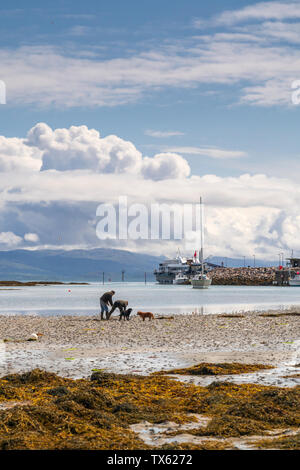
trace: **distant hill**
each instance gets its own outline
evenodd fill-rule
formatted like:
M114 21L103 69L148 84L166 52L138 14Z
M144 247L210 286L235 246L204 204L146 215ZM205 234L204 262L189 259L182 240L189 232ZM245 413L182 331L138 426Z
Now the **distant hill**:
M153 271L165 257L161 257L131 252L123 250L100 248L89 250L38 250L34 251L26 250L0 251L0 280L25 280L76 281L102 281L102 274L104 271L106 280L121 281L122 277L122 270L125 270L124 278L128 281L143 281L145 271L149 281L154 280ZM208 261L220 265L224 262L224 266L233 267L239 267L244 265L244 260L240 259L220 257L210 257ZM274 266L278 265L278 261L270 262L257 259L256 266ZM245 259L246 266L253 266L253 259Z
M102 272L105 272L105 280L120 281L122 278L122 270L125 271L125 280L132 281L144 281L144 272L147 272L147 280L154 280L153 271L164 258L145 254L135 253L123 250L109 249L100 248L89 250L38 250L34 251L26 250L0 251L0 280L35 280L90 281L102 281Z

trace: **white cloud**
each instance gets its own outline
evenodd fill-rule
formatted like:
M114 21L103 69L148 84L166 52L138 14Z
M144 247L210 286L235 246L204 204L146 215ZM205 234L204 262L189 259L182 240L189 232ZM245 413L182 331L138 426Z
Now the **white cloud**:
M251 100L251 91L272 83L290 83L299 78L300 62L300 51L293 46L299 45L299 33L300 5L293 2L264 2L253 6L231 12L225 12L215 20L223 30L185 38L180 41L169 40L141 52L137 51L111 59L103 59L96 48L87 51L47 46L26 46L14 50L0 49L1 77L9 86L9 103L14 105L23 104L33 104L41 106L114 106L138 101L143 96L162 91L166 88L195 88L209 83L212 93L215 85L234 85L236 92L235 102L240 102L259 105L290 104L290 92L283 85L272 92L280 92L279 100L263 99ZM227 31L227 24L230 20L235 24ZM249 21L255 17L259 21L255 23ZM293 23L283 21L293 17Z
M142 173L145 178L155 180L173 179L184 178L188 177L190 173L190 168L188 162L183 158L179 155L174 153L162 153L154 156L153 158L145 157L143 161Z
M111 241L104 246L96 237L95 228L97 220L96 207L102 202L117 204L119 195L127 195L129 204L137 202L148 205L153 202L174 204L197 203L199 195L203 196L205 204L206 254L229 256L251 255L255 253L262 258L276 259L276 253L280 250L288 254L292 248L296 251L300 249L300 242L297 235L300 199L299 183L279 178L270 178L264 175L243 175L239 177L222 178L214 175L195 176L173 180L148 180L136 175L120 174L100 175L77 170L64 172L53 170L39 173L33 173L24 179L22 174L17 175L13 174L0 175L0 191L4 205L1 214L1 226L9 226L11 232L19 233L21 227L23 233L31 233L32 228L42 241L43 245L36 243L40 247L89 247L102 246L129 249L160 254L174 254L179 244L184 250L184 242L172 241ZM6 188L12 186L12 182L18 190L6 192ZM25 245L19 240L18 247Z
M157 131L149 129L145 131L145 135L156 138L166 138L176 136L183 136L184 134L184 133L177 131Z
M85 126L72 126L68 129L57 129L53 131L50 127L43 123L39 123L29 131L27 142L29 146L35 146L43 150L43 164L41 170L55 169L61 171L83 169L87 169L106 173L128 171L138 171L141 164L142 155L131 142L125 141L116 136L111 135L101 139L99 132L94 129L89 129Z
M24 240L29 242L36 243L39 241L39 236L35 233L26 233L24 236Z
M12 248L21 243L22 240L23 239L12 232L1 232L0 235L0 243L1 245L5 245Z
M300 32L299 21L294 23L278 21L266 21L261 23L247 26L243 26L242 30L244 30L246 35L249 31L249 36L251 35L257 40L255 41L276 42L285 41L292 44L299 44L300 40Z
M271 79L262 84L255 86L244 87L244 96L242 96L241 101L242 103L261 106L286 105L287 96L289 96L290 104L292 104L292 98L291 81L289 80Z
M66 171L71 170L88 170L100 173L117 173L142 174L145 178L156 179L179 178L188 176L190 171L188 163L179 155L164 153L156 155L152 158L147 157L143 158L141 153L136 148L133 143L124 140L114 135L101 138L99 132L94 129L89 129L85 126L72 126L68 129L60 129L52 130L46 123L39 123L28 132L26 143L29 147L37 148L42 154L42 164L41 171L52 170Z
M41 158L41 153L38 149L34 149L27 146L22 139L14 138L5 138L4 136L0 136L0 171L39 171L42 163Z
M117 204L119 195L127 195L129 203L138 202L148 205L153 202L174 204L197 203L200 194L204 197L206 211L206 254L229 256L250 255L254 252L261 257L273 259L278 251L300 250L300 242L297 236L300 200L299 182L287 179L245 174L238 177L219 177L215 175L190 176L190 169L186 160L176 153L167 152L158 154L153 157L143 157L132 144L115 136L101 137L99 133L84 126L53 130L45 124L40 123L29 131L27 139L14 142L20 150L20 160L30 151L37 153L44 166L43 172L23 166L0 173L0 222L3 231L0 236L0 242L6 250L12 247L81 247L90 248L100 245L95 233L97 205L103 202ZM109 246L173 255L179 241L117 241L111 241ZM231 151L212 148L200 149L203 154L219 158L232 157Z
M211 158L220 159L241 158L247 156L247 153L243 151L231 150L226 150L218 148L206 147L208 148L192 147L184 147L176 146L165 149L168 151L173 152L177 152L185 154L197 155L204 156Z
M274 20L291 19L300 19L300 7L299 2L285 2L269 1L267 2L259 2L253 5L244 7L244 8L237 10L226 11L216 17L216 23L221 24L231 25L235 23L244 22L244 21L274 19Z

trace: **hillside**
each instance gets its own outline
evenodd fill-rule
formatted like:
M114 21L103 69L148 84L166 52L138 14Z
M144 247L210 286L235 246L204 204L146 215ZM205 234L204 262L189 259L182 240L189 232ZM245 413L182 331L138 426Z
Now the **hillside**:
M96 281L102 278L102 273L105 272L105 278L115 281L121 280L122 276L121 271L125 270L125 280L131 280L140 281L144 280L144 273L147 272L147 280L154 280L153 271L163 258L144 254L135 253L123 250L109 249L100 248L89 250L72 250L68 251L60 250L38 250L34 251L26 250L0 251L0 280L43 280Z

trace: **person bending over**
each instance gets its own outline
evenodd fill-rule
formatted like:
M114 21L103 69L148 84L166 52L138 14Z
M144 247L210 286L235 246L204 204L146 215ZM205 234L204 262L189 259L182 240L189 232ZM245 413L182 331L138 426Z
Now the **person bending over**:
M126 310L128 305L128 301L120 300L116 300L113 304L112 308L108 314L107 315L108 318L106 319L109 319L113 312L118 308L120 312L120 315L124 314L125 310Z
M101 316L101 320L105 319L103 317L104 312L105 312L107 321L109 318L108 314L109 310L109 306L112 307L113 307L113 302L112 298L115 293L115 291L111 290L113 291L105 292L100 298Z

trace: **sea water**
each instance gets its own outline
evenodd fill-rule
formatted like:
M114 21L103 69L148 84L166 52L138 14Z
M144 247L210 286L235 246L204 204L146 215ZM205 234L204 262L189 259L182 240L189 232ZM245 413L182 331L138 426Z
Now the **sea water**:
M234 313L246 311L257 311L273 309L283 309L293 306L300 306L300 287L254 286L212 286L208 289L202 290L194 289L190 286L170 285L160 285L155 283L129 282L122 282L118 283L107 283L103 285L99 283L93 283L86 285L56 285L8 288L0 288L0 315L12 315L16 314L29 315L99 315L99 298L103 292L114 289L116 293L114 299L128 300L129 304L134 310L151 311L156 314L188 314L192 313L201 314Z

